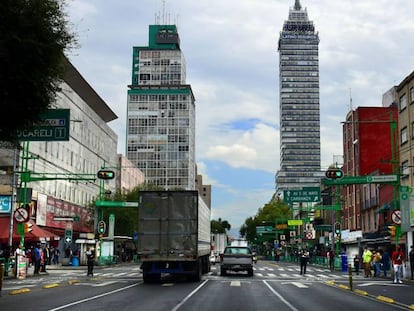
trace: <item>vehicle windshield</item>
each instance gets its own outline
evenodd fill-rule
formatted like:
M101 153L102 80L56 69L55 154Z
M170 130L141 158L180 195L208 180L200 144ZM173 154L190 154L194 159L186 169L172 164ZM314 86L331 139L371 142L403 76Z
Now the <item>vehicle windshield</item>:
M225 254L251 254L251 252L249 248L243 247L230 247L225 249Z

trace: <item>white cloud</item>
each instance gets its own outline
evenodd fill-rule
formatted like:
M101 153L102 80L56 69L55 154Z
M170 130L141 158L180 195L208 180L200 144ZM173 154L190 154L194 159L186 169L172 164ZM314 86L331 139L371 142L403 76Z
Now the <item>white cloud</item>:
M187 60L187 83L191 84L196 100L196 157L205 180L210 180L212 185L232 192L240 197L237 184L227 184L214 174L216 169L210 163L222 163L231 168L249 169L264 172L276 172L279 168L279 105L278 70L279 58L277 50L279 33L295 0L275 0L271 1L255 0L244 1L228 0L213 0L207 1L178 0L166 3L165 19L178 24L182 50ZM351 3L340 1L321 0L315 1L301 0L302 6L306 8L319 34L322 168L332 163L332 159L342 152L342 128L341 124L349 110L352 95L352 106L380 106L383 93L409 75L414 70L414 43L411 39L414 28L414 1L362 0ZM95 0L73 0L69 12L79 37L81 49L71 52L71 60L83 76L116 113L120 118L111 124L119 136L119 152L124 152L127 85L131 80L132 47L148 45L148 25L155 23L155 14L162 16L162 2L157 0L123 1L118 2ZM221 204L218 198L213 198L214 208L227 213L231 217L239 212L250 210L244 202L248 199ZM258 199L262 195L270 196L265 189L262 193L258 188L255 202L266 202L270 197Z

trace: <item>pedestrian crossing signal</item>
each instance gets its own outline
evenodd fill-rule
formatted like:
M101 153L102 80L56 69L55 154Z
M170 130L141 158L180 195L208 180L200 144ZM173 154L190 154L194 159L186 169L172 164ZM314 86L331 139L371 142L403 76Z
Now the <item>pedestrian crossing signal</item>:
M325 173L326 178L331 179L340 179L344 177L344 174L342 170L340 169L328 169Z

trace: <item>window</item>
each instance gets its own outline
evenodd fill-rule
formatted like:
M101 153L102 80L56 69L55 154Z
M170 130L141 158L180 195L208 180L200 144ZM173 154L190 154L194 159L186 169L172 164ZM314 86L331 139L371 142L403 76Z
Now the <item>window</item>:
M405 94L401 96L400 99L400 111L404 110L406 108L407 104L406 94L405 96Z
M414 103L414 87L411 87L410 90L410 99L411 103Z
M401 174L402 176L400 177L404 178L409 176L409 161L407 160L408 161L403 161L401 164Z
M407 142L407 127L405 127L402 129L401 130L400 136L401 140L400 139L401 144L403 144Z

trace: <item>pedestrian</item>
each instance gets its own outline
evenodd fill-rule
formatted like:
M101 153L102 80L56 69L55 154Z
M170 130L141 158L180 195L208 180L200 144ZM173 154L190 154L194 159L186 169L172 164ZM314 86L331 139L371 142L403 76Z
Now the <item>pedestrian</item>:
M379 277L380 275L381 270L381 266L382 256L379 250L378 251L374 251L373 254L374 272L374 277Z
M382 268L384 277L387 277L387 272L390 268L390 257L388 252L387 249L385 249L382 255Z
M46 246L45 246L41 248L41 267L40 271L42 272L46 272L46 267L48 259L48 252Z
M354 266L356 274L359 275L360 261L359 255L357 253L354 258Z
M38 243L35 248L34 251L35 256L34 257L34 275L38 275L40 271L40 266L41 262L42 252L40 245L40 243Z
M306 274L307 262L308 264L309 256L309 251L305 249L303 249L300 254L300 274Z
M328 250L327 254L328 262L329 267L331 272L333 271L334 267L334 254L332 250Z
M411 244L411 249L409 253L410 268L411 274L411 280L413 280L414 272L414 246L412 245Z
M93 276L94 261L95 257L95 253L93 249L92 249L88 246L86 251L87 261L87 265L88 269L87 276Z
M365 277L371 277L371 267L372 253L367 246L364 249L363 256L362 254L363 263L364 267Z
M403 274L403 265L405 262L405 255L403 251L402 250L400 245L398 245L396 249L397 250L394 250L391 257L393 266L394 275L394 279L393 283L404 283L402 282Z
M55 265L59 264L60 250L56 247L55 249L54 247L53 256L53 262Z

